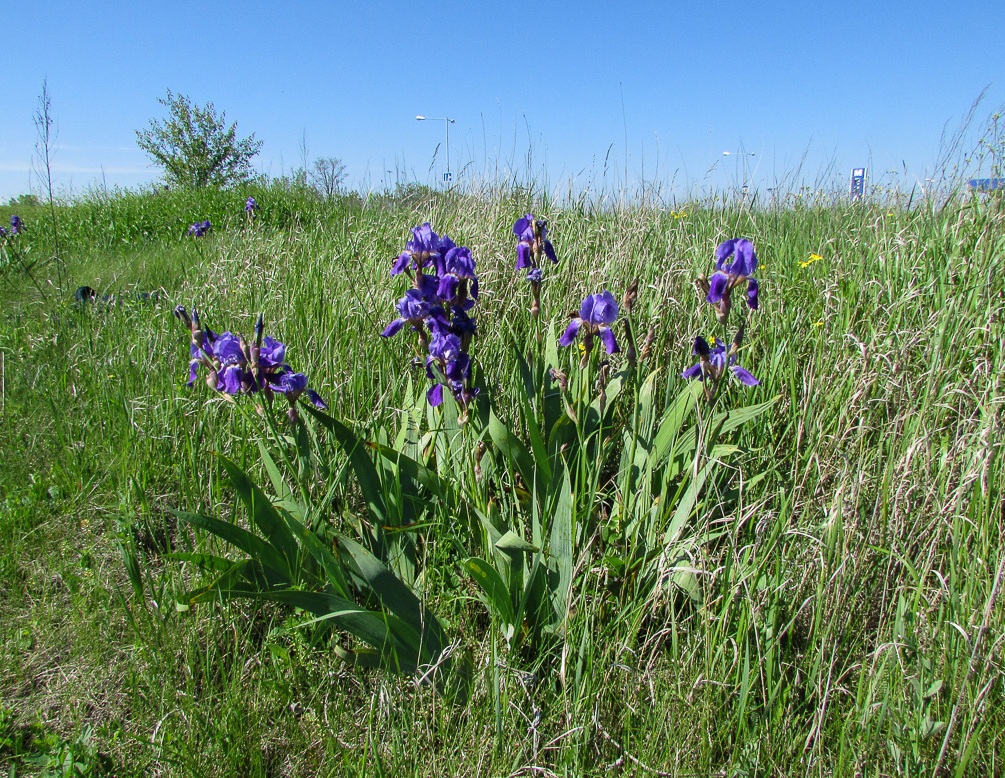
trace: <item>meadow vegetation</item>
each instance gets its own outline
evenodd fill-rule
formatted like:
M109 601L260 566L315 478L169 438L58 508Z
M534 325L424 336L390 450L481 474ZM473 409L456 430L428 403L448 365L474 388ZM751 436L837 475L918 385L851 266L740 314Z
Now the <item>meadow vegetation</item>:
M92 194L56 208L64 288L58 287L47 206L0 207L0 224L16 212L25 226L0 252L0 771L10 775L997 775L1005 771L1005 523L1002 439L1005 212L996 196L902 203L790 200L781 203L554 200L530 187L462 193L411 187L383 195L317 197L301 186L275 183L238 188ZM477 335L470 346L478 397L428 407L428 376L408 330L381 338L408 283L388 271L422 222L471 250L478 272ZM251 334L258 315L329 405L326 413L301 405L297 424L256 396L229 397L188 379L189 334L171 313L176 305L197 306L207 327ZM750 237L760 258L758 311L734 303L728 328L721 326L693 279L711 271L717 244ZM729 338L746 321L740 360L761 385L723 381L712 401L681 373L692 365L695 336ZM621 303L615 355L556 345L572 310L604 289ZM513 223L529 212L545 219L559 264L546 263L538 319L517 260ZM219 540L223 522L274 541L285 561ZM359 620L324 616L321 594L359 608ZM74 305L78 284L115 297ZM205 219L214 227L204 238L186 237L188 225ZM629 358L625 320L633 327L637 359ZM622 298L637 278L634 305ZM387 628L386 645L367 630Z

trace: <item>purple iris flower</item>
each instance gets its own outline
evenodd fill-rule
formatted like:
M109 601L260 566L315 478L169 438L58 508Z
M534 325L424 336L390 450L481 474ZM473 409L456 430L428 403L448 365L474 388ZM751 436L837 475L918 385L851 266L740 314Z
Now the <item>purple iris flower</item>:
M193 237L203 237L210 231L212 226L210 220L203 221L192 224L189 228L187 234Z
M289 370L289 365L285 365L285 345L269 336L265 336L259 352L258 365L266 370L276 370L281 368Z
M740 382L747 386L755 386L760 385L760 381L753 376L750 372L736 364L737 360L737 353L742 336L742 329L734 341L733 348L727 351L725 344L716 338L712 338L712 346L700 336L695 338L693 349L693 354L699 357L699 362L683 372L682 377L689 379L697 378L703 381L707 378L714 382L718 382L724 375L727 367Z
M514 234L518 237L517 252L517 262L516 269L520 269L529 268L533 266L531 259L532 249L534 242L533 224L534 220L533 214L528 214L516 221L513 227Z
M758 264L753 245L750 240L743 238L724 241L716 248L716 270L709 279L701 275L696 283L700 289L706 293L706 300L715 306L720 323L726 323L731 305L731 295L733 290L745 283L747 287L746 301L749 308L758 309L758 282L752 276Z
M189 379L187 383L189 387L193 386L197 376L197 370L200 365L208 368L207 382L212 388L232 394L239 394L246 379L245 367L247 360L240 344L240 339L232 333L225 332L218 335L200 330L194 333L190 348ZM198 327L198 313L194 309L193 313ZM197 343L196 338L201 338Z
M413 238L406 243L406 250L395 261L392 266L391 275L398 275L410 268L415 271L420 272L426 267L432 267L436 275L441 275L443 271L443 260L446 253L456 245L446 234L441 238L437 233L433 231L429 222L425 222L421 226L413 227L412 232Z
M463 306L468 302L468 291L473 299L477 301L478 293L478 281L475 271L475 262L468 247L454 247L447 251L443 263L443 271L435 294L440 300Z
M228 331L220 334L213 344L212 348L213 356L223 365L235 364L243 365L247 363L247 356L242 346L241 338L235 334Z
M252 392L255 388L252 375L248 369L248 357L241 338L237 335L228 331L220 334L212 343L208 366L218 377L219 383L216 388L231 395L236 395L246 388Z
M531 314L535 319L540 315L541 305L540 297L543 274L541 267L543 257L547 257L553 263L557 263L557 256L551 242L547 238L546 220L537 219L532 213L527 213L516 221L513 227L513 233L518 237L516 270L528 270L526 278L530 283L532 299Z
M513 227L513 233L518 237L517 252L517 270L539 266L539 259L542 253L554 263L558 263L557 256L551 243L547 238L546 221L537 219L531 212L516 221Z
M306 375L302 373L284 373L277 382L270 384L273 391L283 394L289 398L295 400L308 389L308 381Z
M578 316L573 314L570 323L558 342L562 346L568 346L573 343L578 333L583 332L587 355L592 348L592 338L599 335L609 355L620 351L611 327L618 314L618 305L611 292L605 290L598 294L590 295L583 300Z
M327 409L327 405L317 392L309 388L307 376L302 373L285 372L277 382L270 383L270 387L274 392L284 394L292 406L296 401L304 392L312 404L323 410Z
M246 201L245 208L246 214L252 217L257 209L257 203L254 197L248 197Z
M460 340L455 334L437 334L430 343L429 354L429 358L445 363L457 359L462 352Z
M406 291L404 296L396 305L400 317L390 323L381 334L382 337L390 337L396 334L406 324L411 324L414 329L421 327L426 319L430 315L431 305L423 296L420 290L412 288Z
M16 235L20 233L22 229L22 219L17 215L15 214L10 217L10 235Z
M471 372L471 359L463 350L460 337L453 334L435 333L429 347L429 354L426 360L426 370L427 376L437 382L427 392L427 400L431 406L436 407L442 404L444 386L448 389L459 404L465 407L480 393L470 386Z
M716 259L716 269L724 272L728 275L748 277L752 276L757 267L757 259L752 242L747 238L726 240L717 247L715 255Z

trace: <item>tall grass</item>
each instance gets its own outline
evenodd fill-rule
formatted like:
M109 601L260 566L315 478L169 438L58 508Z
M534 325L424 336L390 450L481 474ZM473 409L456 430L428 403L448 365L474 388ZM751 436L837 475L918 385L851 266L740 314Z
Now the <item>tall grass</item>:
M555 203L520 190L467 195L422 192L324 203L269 188L237 192L112 193L59 209L61 247L71 282L110 292L163 288L166 299L74 309L70 301L43 304L15 271L5 275L0 351L3 361L0 464L0 766L21 771L76 746L92 775L114 763L116 774L280 775L817 774L995 775L1003 772L1003 584L1002 439L1003 288L995 270L1005 248L999 200L924 202L910 209L861 202L758 208L724 201L601 207L584 199ZM761 260L762 308L751 318L742 362L763 381L754 398L729 390L734 405L781 397L773 409L739 429L730 477L709 488L699 534L718 539L691 547L692 596L671 583L646 600L615 603L605 563L588 557L577 571L562 658L508 651L469 578L454 564L457 517L433 513L442 532L427 539L428 573L419 585L473 661L471 693L460 706L409 680L348 665L311 640L288 608L232 602L177 613L174 600L202 579L165 555L204 542L178 523L170 509L197 510L237 520L236 500L212 451L261 476L255 415L185 383L187 340L169 313L175 303L198 304L212 328L250 331L257 311L343 421L368 439L397 430L426 380L404 343L378 338L400 293L386 273L413 225L426 220L470 248L480 264L479 335L472 350L506 423L521 425L520 368L510 343L531 339L526 291L514 272L512 221L530 210L546 217L561 260L543 287L542 315L556 330L586 294L641 280L635 320L654 325L655 405L662 409L680 392L693 338L709 330L708 310L690 285L722 238L753 238ZM134 596L119 548L130 543L143 563L144 597ZM33 252L48 252L42 219L23 211ZM183 239L188 223L209 218L216 228L206 240ZM242 202L251 193L263 208L257 224L245 223Z

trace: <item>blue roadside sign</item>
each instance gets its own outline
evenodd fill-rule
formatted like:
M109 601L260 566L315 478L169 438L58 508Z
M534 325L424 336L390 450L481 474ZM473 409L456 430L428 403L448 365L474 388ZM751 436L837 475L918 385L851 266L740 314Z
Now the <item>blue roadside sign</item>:
M850 191L852 198L858 198L864 195L866 172L866 168L854 168L851 174Z

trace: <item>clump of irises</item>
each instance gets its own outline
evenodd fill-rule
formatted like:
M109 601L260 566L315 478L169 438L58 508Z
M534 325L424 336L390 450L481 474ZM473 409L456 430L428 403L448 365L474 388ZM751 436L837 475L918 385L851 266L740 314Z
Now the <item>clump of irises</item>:
M513 233L518 237L516 270L527 270L526 278L530 284L532 296L531 314L536 318L540 313L540 293L543 277L542 260L547 257L554 265L559 261L551 242L547 237L546 221L535 217L531 212L514 222Z
M210 232L212 228L211 222L208 220L194 223L188 228L187 235L193 237L199 238L204 236Z
M700 275L695 282L696 287L705 295L706 301L713 305L719 325L727 326L731 307L731 296L734 290L745 286L746 304L752 311L758 308L758 281L752 276L757 266L757 257L752 242L745 238L726 240L718 246L715 253L716 269L710 278ZM697 363L683 372L683 377L687 379L697 378L705 383L705 393L707 400L711 402L721 381L727 374L731 374L742 384L749 387L759 385L760 381L747 370L737 364L738 355L744 336L744 328L741 324L728 349L723 341L713 336L710 343L700 336L696 337L693 344L692 352L698 359Z
M190 332L190 355L188 387L192 387L197 379L200 368L204 369L206 383L212 389L229 395L250 394L262 394L269 402L276 393L285 397L289 403L289 416L292 422L298 419L295 403L304 395L315 407L326 409L327 405L318 393L309 387L307 375L292 370L286 360L286 345L264 334L263 316L259 315L254 330L253 338L249 340L240 335L230 332L216 333L208 328L203 328L198 310L193 308L190 315L185 307L178 305L173 314L186 325Z
M23 227L22 220L18 215L15 214L10 216L10 230L9 234L12 236L17 235L22 231Z
M405 275L411 280L411 286L396 305L398 316L380 333L384 337L391 337L407 326L416 333L419 356L424 359L427 376L435 382L427 392L427 400L434 408L442 403L445 387L465 411L480 391L473 386L471 361L467 352L477 328L475 319L469 313L478 299L478 280L475 271L475 261L468 248L456 245L447 235L439 236L427 222L412 229L412 239L407 242L405 251L392 262L390 276Z
M246 201L245 206L245 211L248 221L253 220L256 215L257 209L257 203L254 197L249 196Z

